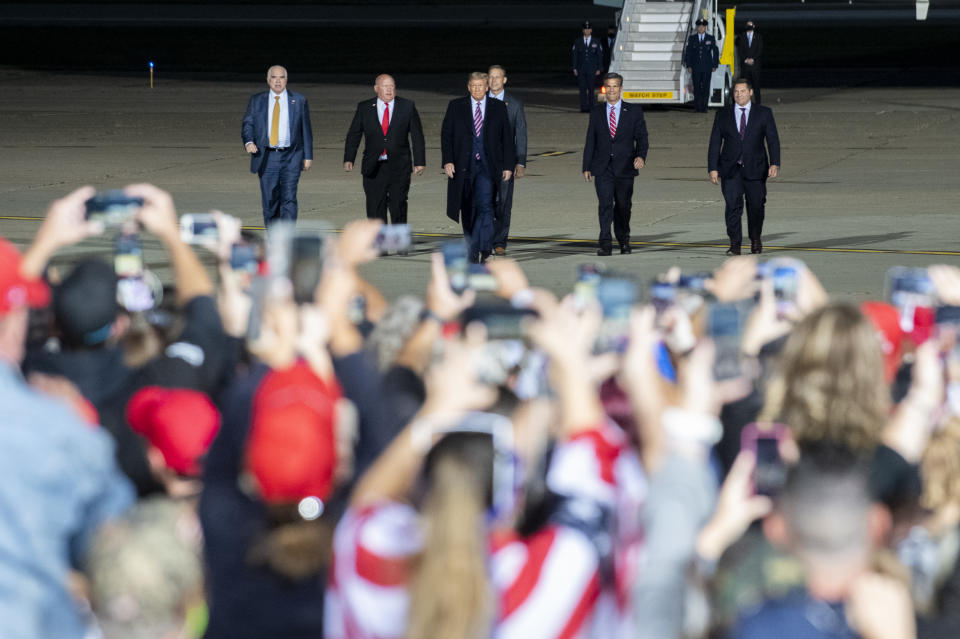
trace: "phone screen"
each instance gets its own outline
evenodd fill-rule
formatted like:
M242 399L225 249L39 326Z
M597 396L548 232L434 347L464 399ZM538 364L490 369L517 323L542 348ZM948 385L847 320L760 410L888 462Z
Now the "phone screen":
M637 300L637 286L633 281L626 279L604 277L597 284L597 299L601 306L603 317L598 338L597 351L602 352L625 352L629 341L630 319L631 311Z
M759 437L756 441L756 465L754 475L755 492L759 495L776 496L782 489L786 480L786 469L779 452L779 440L775 437Z
M743 319L740 309L734 304L718 304L711 305L708 321L708 335L714 343L715 347L714 375L717 380L723 380L732 379L740 376L742 372L741 368L740 349Z
M411 244L411 229L409 224L395 224L382 226L377 235L375 242L375 248L381 251L403 251L408 249Z
M297 304L313 303L316 289L319 284L322 272L323 238L318 235L294 236L292 246L292 254L290 278L294 289L294 299Z
M462 293L468 287L468 248L466 242L462 241L454 241L444 243L442 249L443 256L451 287L456 293Z
M115 272L119 278L134 278L142 276L143 272L143 265L142 248L138 235L117 235L115 242L115 251L114 258Z

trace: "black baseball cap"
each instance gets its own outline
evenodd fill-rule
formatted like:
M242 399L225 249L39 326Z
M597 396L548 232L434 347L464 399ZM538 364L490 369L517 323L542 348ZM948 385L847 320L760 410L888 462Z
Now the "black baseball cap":
M703 25L703 26L707 26L708 25L708 21L704 18L700 18L694 23L698 26Z
M585 29L590 28L592 29L592 25L589 20L587 20L583 22L582 27L583 28Z
M68 277L54 290L53 307L56 322L67 343L77 346L93 346L104 343L110 335L111 328L118 315L117 292L117 277L112 266L98 259L89 259L79 262Z

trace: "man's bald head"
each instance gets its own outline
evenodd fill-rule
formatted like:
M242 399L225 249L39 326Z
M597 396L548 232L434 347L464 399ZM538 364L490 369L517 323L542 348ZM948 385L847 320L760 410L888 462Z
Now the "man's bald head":
M374 88L378 98L384 102L388 103L393 100L396 95L396 86L394 78L388 74L382 74L376 77Z
M278 65L274 65L269 68L267 74L267 84L274 93L279 94L285 90L287 84L288 78L287 70L282 66Z

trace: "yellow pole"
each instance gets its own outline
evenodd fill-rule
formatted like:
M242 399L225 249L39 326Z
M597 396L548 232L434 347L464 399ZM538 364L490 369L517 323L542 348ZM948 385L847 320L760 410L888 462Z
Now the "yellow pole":
M732 71L734 67L734 45L735 41L734 24L734 20L736 9L735 7L726 9L725 35L722 49L720 57L720 64L729 65Z

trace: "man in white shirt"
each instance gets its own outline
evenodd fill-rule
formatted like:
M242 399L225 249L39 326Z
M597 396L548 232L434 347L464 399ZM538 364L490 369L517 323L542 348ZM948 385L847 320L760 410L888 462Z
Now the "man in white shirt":
M242 122L242 139L246 152L251 155L251 172L259 175L265 227L278 220L296 221L298 212L296 195L301 171L310 169L313 159L313 142L308 103L304 95L286 89L288 77L285 67L274 65L267 72L268 91L252 95Z

